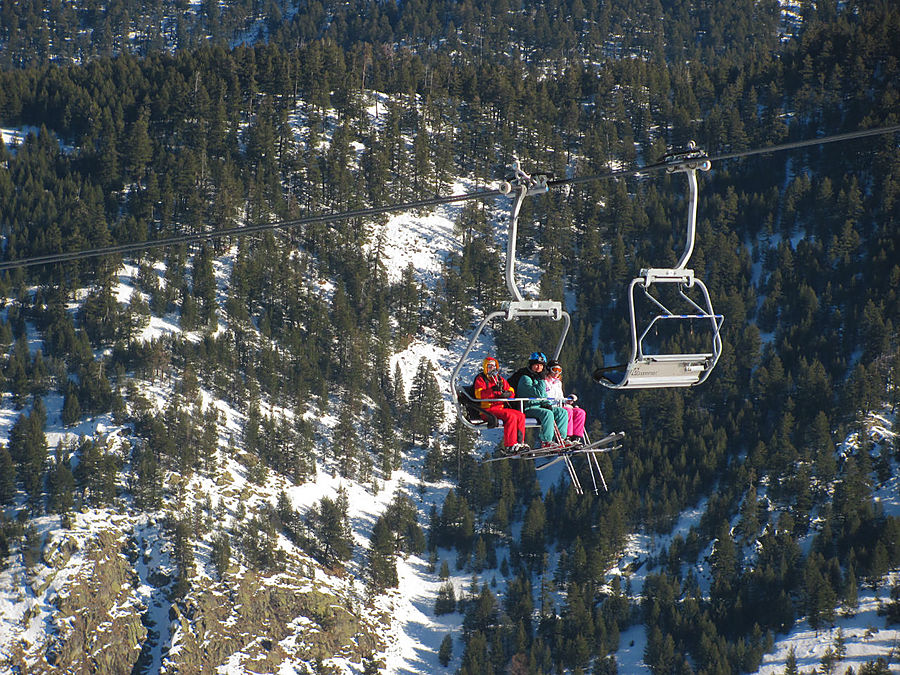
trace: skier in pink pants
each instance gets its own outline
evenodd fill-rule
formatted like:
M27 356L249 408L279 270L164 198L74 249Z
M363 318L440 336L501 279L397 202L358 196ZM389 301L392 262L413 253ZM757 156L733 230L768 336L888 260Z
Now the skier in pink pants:
M573 403L578 399L574 394L567 399L564 395L561 377L562 367L558 361L552 360L549 363L549 372L545 378L545 382L548 398L565 408L568 413L568 426L567 433L568 439L580 442L584 441L586 413L583 409L568 404L569 402Z

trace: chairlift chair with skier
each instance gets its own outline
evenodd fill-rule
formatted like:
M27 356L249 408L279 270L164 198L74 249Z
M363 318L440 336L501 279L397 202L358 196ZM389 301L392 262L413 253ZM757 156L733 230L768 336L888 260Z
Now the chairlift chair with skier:
M526 318L548 319L562 323L562 330L551 358L558 359L571 324L570 316L563 308L561 302L549 300L525 300L516 283L515 270L517 229L519 215L525 196L548 192L547 175L527 175L516 161L514 178L501 185L500 192L514 197L508 233L505 278L511 299L503 303L500 309L486 315L473 333L451 375L450 382L452 396L460 422L469 428L480 431L499 427L500 420L485 411L481 404L502 401L476 398L473 385L467 385L462 380L460 374L483 331L491 322L500 319L511 321ZM596 454L621 447L618 443L625 434L618 432L593 443L588 438L582 443L568 443L558 434L558 445L551 448L530 449L510 455L502 455L485 461L494 461L505 459L525 459L535 461L537 470L542 470L563 460L577 494L583 494L582 486L572 460L577 453L586 455L594 492L598 494L600 486L608 488ZM504 403L524 407L525 398L501 399ZM538 419L525 417L525 428L539 427Z

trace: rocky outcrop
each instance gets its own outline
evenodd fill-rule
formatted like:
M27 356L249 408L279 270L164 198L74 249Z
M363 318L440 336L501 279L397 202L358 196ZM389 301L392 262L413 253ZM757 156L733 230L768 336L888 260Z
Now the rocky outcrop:
M29 673L130 673L140 653L140 647L146 636L146 629L141 622L141 608L134 599L133 589L136 577L129 561L123 555L122 532L108 530L99 533L81 545L71 536L51 544L43 551L42 562L46 567L38 577L42 583L32 586L36 595L42 596L54 580L64 576L66 580L55 594L50 588L50 613L46 617L49 636L43 644L30 645L14 654L10 663ZM66 568L78 548L84 548L84 558L76 571Z
M280 664L286 661L316 662L340 656L358 663L378 649L375 634L360 615L349 609L346 602L306 580L295 579L284 573L268 579L246 572L241 577L229 577L225 583L209 584L203 588L195 587L172 617L178 624L174 646L165 664L165 672L191 674L210 673L230 659L237 658L251 672L277 672Z
M120 532L105 531L88 544L87 557L91 563L86 574L82 574L54 599L58 610L53 619L57 628L58 650L47 648L47 662L54 661L51 665L72 672L120 673L130 672L138 657L147 632L141 621L142 608L135 601L133 592L136 576L130 563L123 554L124 543Z
M322 663L335 658L362 665L385 650L378 628L359 605L346 598L347 591L334 589L307 576L311 571L306 561L292 560L285 565L286 572L266 574L242 568L218 582L202 575L195 576L183 597L173 602L167 618L169 626L161 627L148 620L149 609L140 602L140 582L134 566L138 560L124 530L102 530L81 541L71 532L45 546L40 563L27 573L32 603L22 619L25 628L41 621L40 638L31 644L24 639L11 645L2 665L26 673L109 674L145 673L154 660L166 675L213 673L222 665L247 672L278 672L284 663L307 664L318 673ZM146 580L161 594L171 594L171 577L155 568ZM161 632L165 635L163 644L158 644Z

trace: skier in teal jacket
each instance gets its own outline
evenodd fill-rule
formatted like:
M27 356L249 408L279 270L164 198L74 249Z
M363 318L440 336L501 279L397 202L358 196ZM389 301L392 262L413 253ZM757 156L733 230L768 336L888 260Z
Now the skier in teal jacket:
M534 418L540 423L538 448L555 444L554 429L559 429L561 433L565 435L568 423L568 412L560 406L552 406L548 398L544 380L547 363L547 357L541 352L535 352L530 355L527 368L520 369L511 379L516 390L516 398L536 399L524 402L524 416Z

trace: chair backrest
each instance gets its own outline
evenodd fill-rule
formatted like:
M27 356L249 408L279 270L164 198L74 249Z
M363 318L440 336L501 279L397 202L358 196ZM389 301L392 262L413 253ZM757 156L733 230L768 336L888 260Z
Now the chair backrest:
M477 426L486 425L490 428L497 426L498 422L497 418L482 408L475 397L474 389L474 385L464 385L459 388L457 399L465 412L468 421Z
M473 418L474 406L472 399L474 398L474 387L471 385L466 385L461 387L458 391L457 396L457 400L463 407L467 414L468 420L469 418L471 422L476 420Z
M687 387L699 384L706 380L717 362L722 350L721 327L724 319L722 315L714 313L708 290L701 280L695 278L691 269L644 269L641 277L634 278L629 288L629 308L632 348L631 357L626 364L597 369L593 375L594 380L612 389L625 389ZM704 342L699 353L661 353L649 354L645 352L645 339L651 331L664 323L669 324L690 325L693 332L694 321L704 328ZM673 312L661 300L650 293L650 288L660 284L668 285L678 291L673 300L686 306L691 313ZM639 332L635 309L635 298L639 287L649 302L649 307L655 311L653 316ZM695 301L685 292L691 287L698 289L702 297Z

